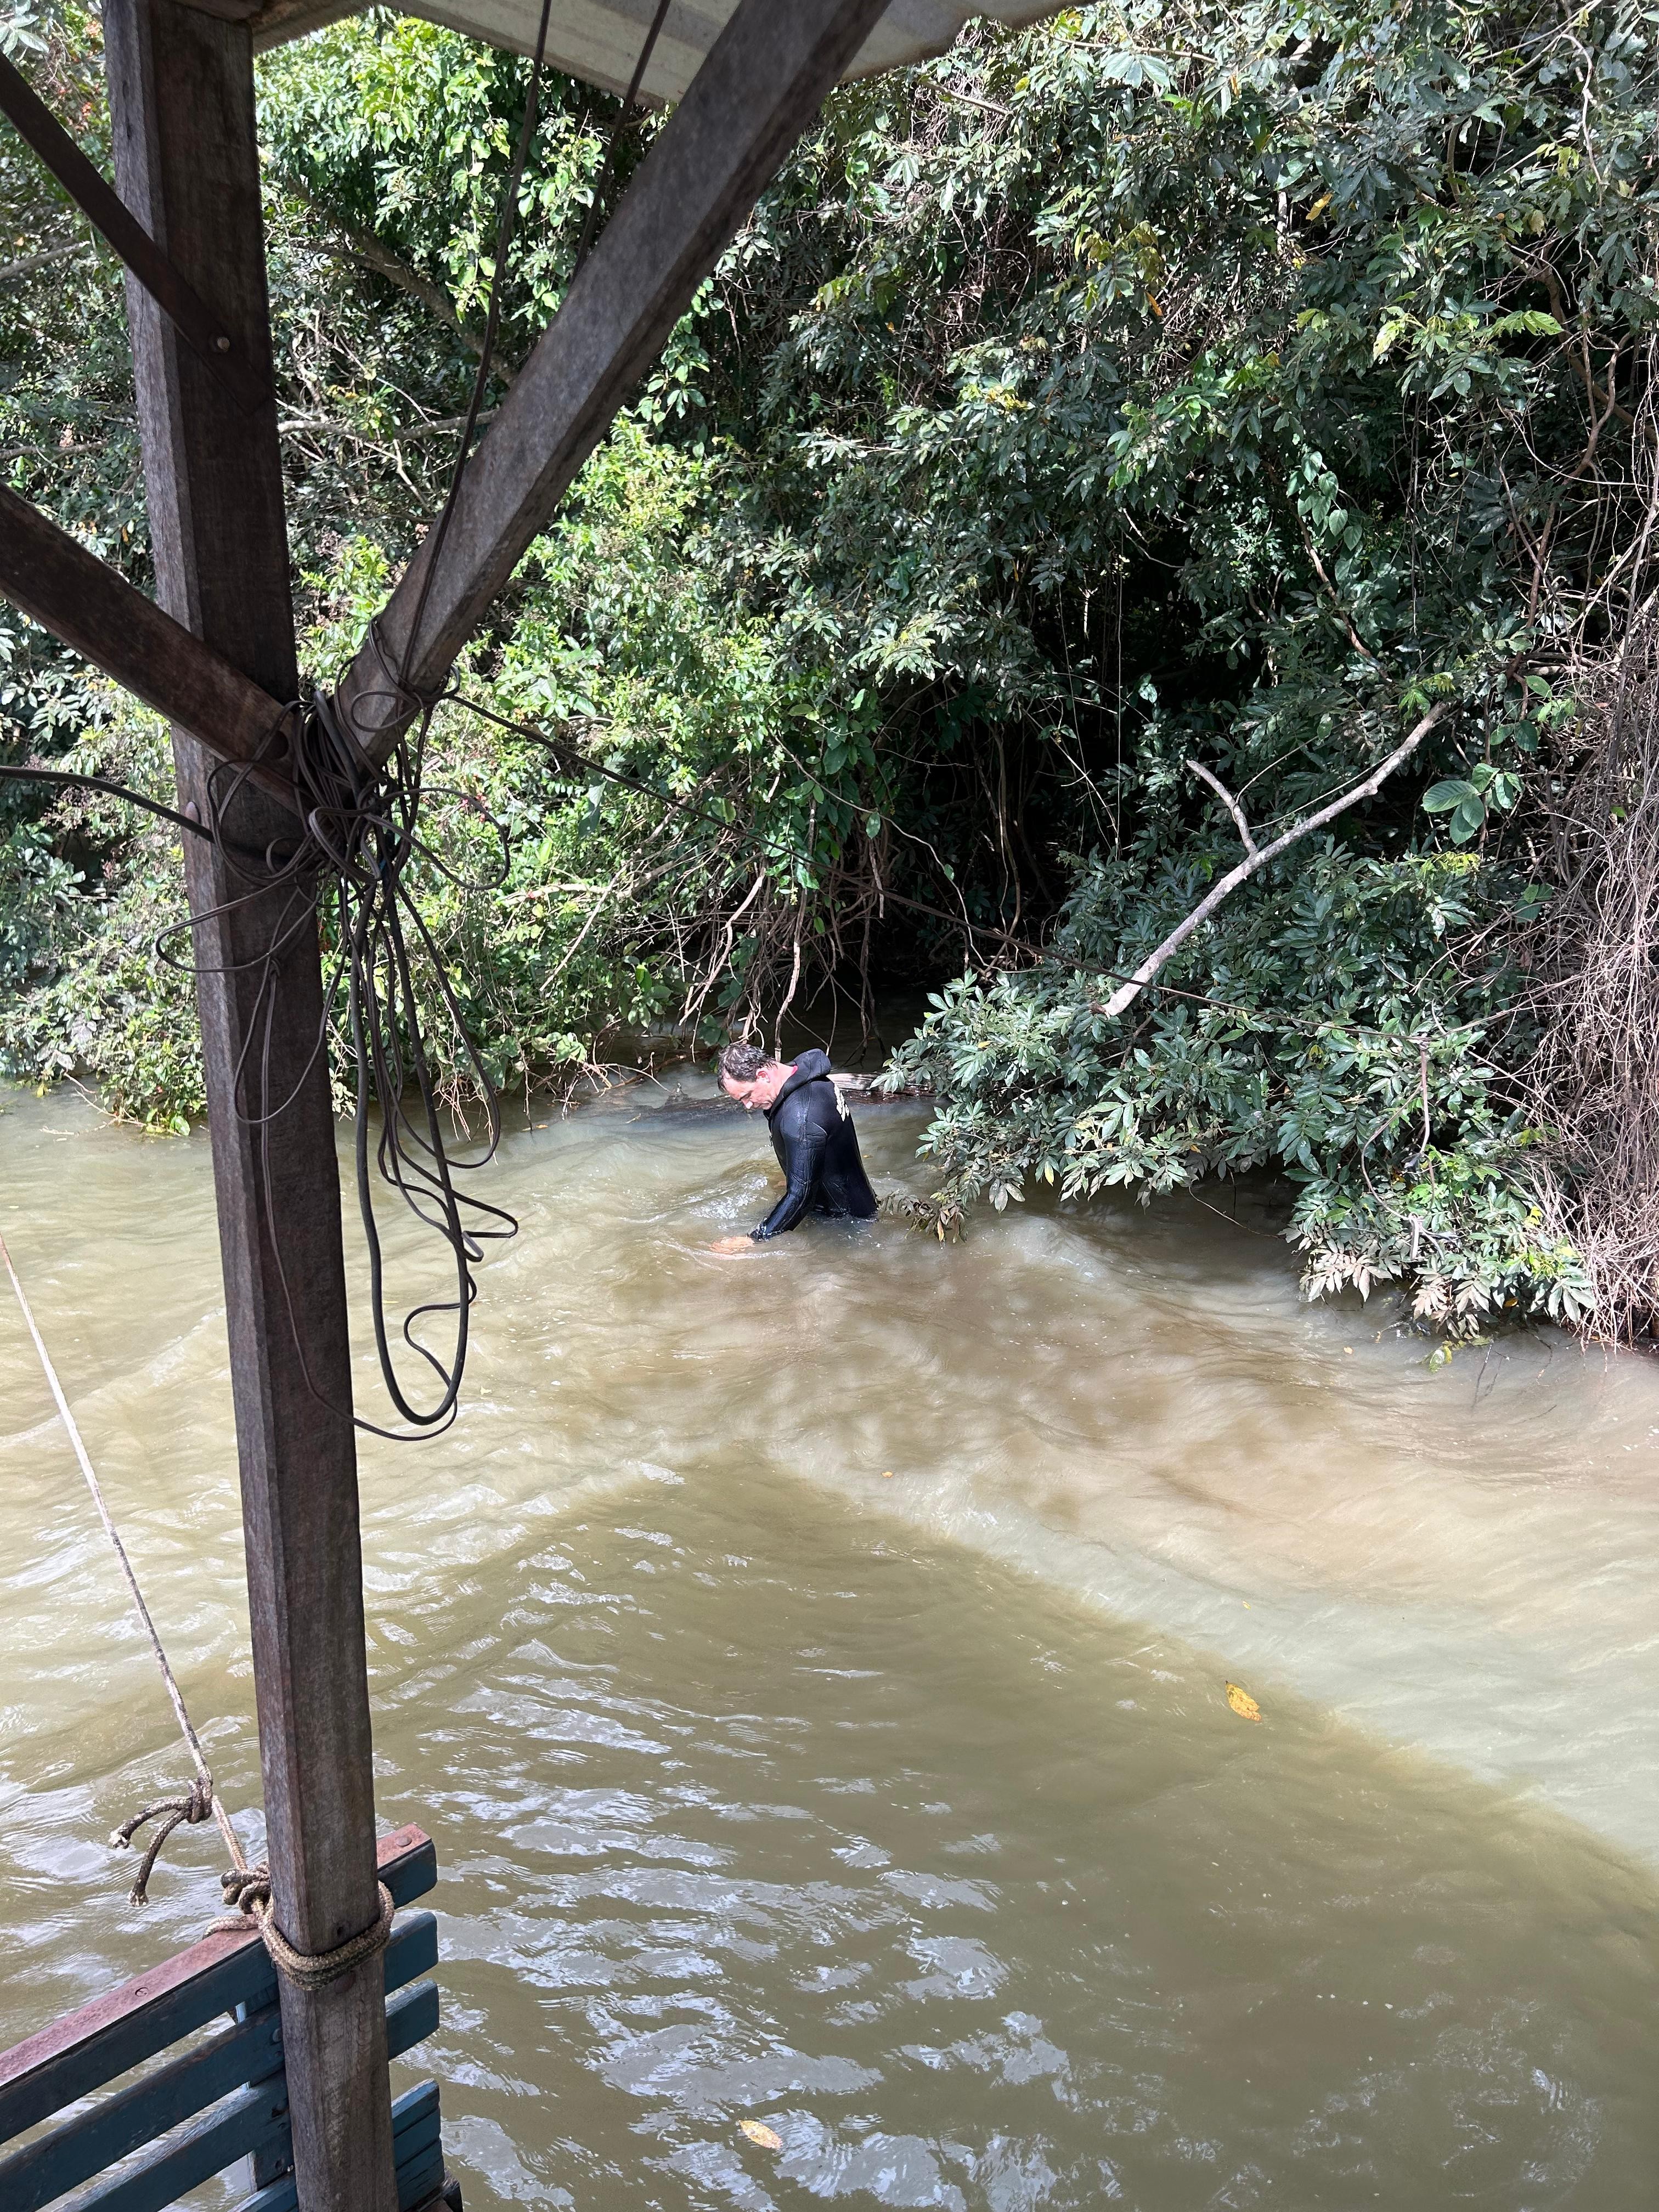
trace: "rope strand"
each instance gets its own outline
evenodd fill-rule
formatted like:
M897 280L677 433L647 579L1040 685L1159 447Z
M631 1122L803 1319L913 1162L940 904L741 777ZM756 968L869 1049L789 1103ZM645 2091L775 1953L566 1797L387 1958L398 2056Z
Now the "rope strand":
M228 1815L215 1791L211 1773L164 1648L55 1369L45 1345L3 1237L0 1233L0 1255L54 1401L102 1524L125 1580L135 1610L147 1634L181 1734L196 1770L197 1782L189 1799L150 1808L116 1833L115 1848L128 1848L137 1828L159 1813L174 1811L179 1804L207 1805L234 1859L241 1860L240 1850ZM151 1844L133 1889L131 1902L144 1903L143 1889L161 1844L180 1820L194 1823L208 1816L201 1811L179 1811Z
M207 1760L149 1610L2 1233L0 1254L57 1408L128 1587L132 1603L148 1637L183 1739L196 1770L196 1780L187 1795L149 1805L112 1832L112 1849L131 1849L137 1832L151 1821L156 1824L128 1895L134 1906L146 1904L148 1883L162 1848L176 1827L216 1822L233 1863L232 1871L220 1877L226 1903L236 1906L235 1915L214 1922L211 1932L240 1933L255 1925L273 1962L286 1978L301 1988L314 1990L326 1985L383 1950L389 1938L396 1907L385 1883L378 1883L379 1915L370 1926L322 1954L304 1953L289 1941L275 1921L268 1866L249 1866L226 1808L216 1791Z

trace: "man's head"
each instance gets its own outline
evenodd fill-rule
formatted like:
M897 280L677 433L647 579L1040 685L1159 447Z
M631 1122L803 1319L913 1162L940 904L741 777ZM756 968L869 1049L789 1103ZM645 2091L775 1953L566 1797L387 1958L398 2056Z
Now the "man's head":
M726 1046L720 1057L720 1079L722 1088L748 1110L770 1109L793 1071L789 1065L778 1062L757 1046L739 1042Z

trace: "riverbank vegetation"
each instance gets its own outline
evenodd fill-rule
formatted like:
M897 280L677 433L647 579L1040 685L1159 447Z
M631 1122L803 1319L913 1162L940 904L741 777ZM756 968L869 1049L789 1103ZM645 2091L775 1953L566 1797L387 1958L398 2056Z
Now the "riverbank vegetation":
M938 63L839 93L762 204L466 663L431 732L434 839L454 867L423 891L434 939L493 1077L507 1087L560 1082L654 1031L714 1039L827 989L867 1010L878 986L927 984L934 1006L891 1073L933 1090L932 1226L1048 1183L1077 1198L1115 1183L1150 1193L1261 1169L1288 1176L1310 1290L1398 1286L1424 1321L1467 1333L1507 1310L1646 1335L1659 1306L1651 955L1659 859L1654 633L1659 94L1650 18L1633 7L1177 5L1081 8L1018 35L976 26ZM478 352L493 210L524 94L523 64L384 15L334 26L261 64L283 419L307 667L334 669L438 499ZM102 799L0 800L0 1056L13 1076L90 1078L121 1111L165 1126L200 1109L187 975L154 950L181 900L170 835ZM9 480L149 580L118 277L11 142L0 146L0 442ZM616 106L559 82L537 134L504 300L504 381L567 284ZM0 612L9 750L166 787L165 742L25 624ZM9 47L101 153L96 17L58 6L9 18ZM1235 867L1370 777L1419 732L1384 782L1239 884L1133 994L1128 981ZM620 141L623 177L655 127L639 119Z

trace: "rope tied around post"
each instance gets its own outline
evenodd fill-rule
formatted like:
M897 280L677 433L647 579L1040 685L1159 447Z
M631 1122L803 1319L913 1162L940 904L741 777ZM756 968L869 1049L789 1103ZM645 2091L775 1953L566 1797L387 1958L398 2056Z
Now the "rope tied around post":
M220 1876L226 1904L235 1910L214 1923L210 1932L240 1933L252 1923L257 1925L269 1954L280 1972L298 1988L313 1990L326 1986L383 1951L389 1939L397 1908L386 1884L378 1883L379 1912L376 1920L363 1930L326 1952L313 1954L301 1951L289 1942L274 1920L268 1867L240 1864Z

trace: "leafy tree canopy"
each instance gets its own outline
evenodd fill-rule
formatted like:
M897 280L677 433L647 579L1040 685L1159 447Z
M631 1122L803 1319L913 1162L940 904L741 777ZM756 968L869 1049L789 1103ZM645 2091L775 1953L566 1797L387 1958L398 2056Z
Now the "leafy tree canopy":
M515 842L499 890L432 885L434 921L497 1070L529 1081L594 1058L622 1028L749 1018L810 985L956 975L895 1071L936 1089L934 1224L1048 1178L1072 1194L1270 1167L1291 1176L1311 1288L1406 1280L1425 1316L1464 1328L1501 1303L1577 1315L1595 1293L1531 1178L1541 1128L1523 1081L1534 1033L1512 943L1552 890L1540 810L1577 737L1583 657L1613 648L1653 586L1651 352L1659 305L1652 21L1637 7L1177 5L1075 9L1025 33L975 28L939 62L837 94L703 290L658 370L520 575L462 677L474 702L545 730L563 751L449 708L434 742ZM523 108L526 66L428 25L371 15L278 51L260 76L291 509L312 665L327 672L438 497L476 362L496 199ZM176 1007L137 1082L125 1036L166 998L143 945L173 858L164 837L76 807L21 821L10 801L9 959L30 985L3 1022L14 1068L89 1066L137 1113L192 1109L192 1048ZM0 285L0 437L10 478L143 577L146 559L117 274L10 141L0 146L0 210L15 267ZM560 81L538 128L504 305L498 392L567 284L617 109ZM154 738L26 625L1 617L16 742L161 771ZM1381 793L1235 891L1122 1014L1102 1013L1115 988L1241 856L1231 793L1260 843L1360 780L1435 706L1441 719ZM96 19L63 5L9 18L7 40L94 152L102 151ZM656 125L622 131L621 179Z

